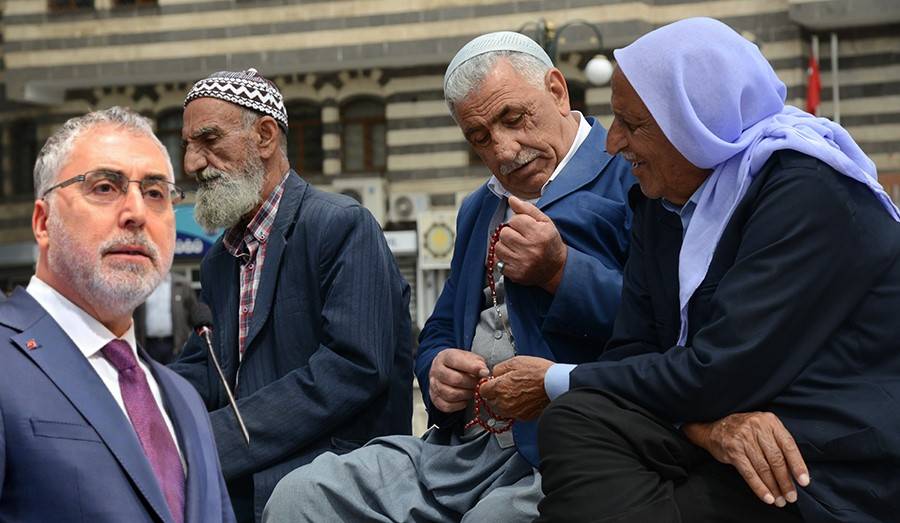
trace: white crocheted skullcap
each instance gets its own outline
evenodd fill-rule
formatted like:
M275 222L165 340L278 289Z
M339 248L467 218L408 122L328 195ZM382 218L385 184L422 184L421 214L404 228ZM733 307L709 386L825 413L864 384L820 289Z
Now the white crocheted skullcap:
M443 84L446 90L448 78L464 63L482 54L499 51L519 52L529 55L541 61L549 67L554 67L553 62L543 48L536 42L527 36L517 32L507 31L498 31L476 37L461 48L452 59L446 71Z
M259 74L256 69L251 68L246 70L237 72L227 71L220 71L196 82L185 98L184 107L197 98L208 97L220 99L255 111L273 117L286 134L288 129L288 117L282 94L274 83Z

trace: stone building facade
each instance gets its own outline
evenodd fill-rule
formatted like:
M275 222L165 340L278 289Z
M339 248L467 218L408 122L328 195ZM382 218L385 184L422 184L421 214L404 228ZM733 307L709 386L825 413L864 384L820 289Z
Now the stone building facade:
M841 117L844 124L876 162L884 185L900 200L900 10L895 0L268 0L6 0L3 4L0 114L0 289L28 280L34 259L30 222L33 198L31 167L37 151L52 129L72 115L117 104L131 106L153 119L176 164L178 182L190 188L192 183L180 170L181 100L193 81L217 70L254 67L281 86L291 117L290 148L292 165L316 186L353 195L371 210L386 229L404 272L418 290L412 313L421 324L440 289L447 253L442 245L428 246L427 241L452 242L452 213L463 197L489 175L474 156L446 110L441 93L442 74L453 53L474 35L500 29L534 32L542 20L559 28L570 21L588 21L600 29L604 54L658 26L690 15L720 18L757 43L788 86L788 102L804 107L811 36L821 35L822 116L834 115L830 33L837 34ZM584 24L571 24L561 36L558 61L570 84L576 106L610 123L609 86L589 86L580 68L601 46ZM200 249L187 248L177 256L176 268L196 277ZM434 234L436 224L448 226Z

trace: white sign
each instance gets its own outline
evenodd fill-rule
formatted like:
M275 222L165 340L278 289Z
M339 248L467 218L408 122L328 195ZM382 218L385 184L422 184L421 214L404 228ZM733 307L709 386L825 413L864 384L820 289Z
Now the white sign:
M394 255L415 254L417 251L417 238L416 231L412 230L405 230L401 231L384 231L385 240Z
M418 231L421 248L419 252L419 269L448 269L452 258L456 235L455 227L456 217L456 211L429 211L418 214Z

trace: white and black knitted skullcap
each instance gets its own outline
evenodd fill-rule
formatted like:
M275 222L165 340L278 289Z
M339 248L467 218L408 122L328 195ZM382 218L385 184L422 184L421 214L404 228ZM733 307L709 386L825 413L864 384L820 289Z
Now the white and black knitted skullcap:
M500 31L486 34L476 37L461 48L452 59L446 71L443 84L445 89L448 81L452 74L464 63L480 55L492 52L504 51L524 53L537 59L549 67L554 67L553 62L543 48L536 42L527 36L517 32L507 31Z
M187 95L184 102L185 107L192 101L198 98L208 97L220 99L255 111L273 117L286 134L288 127L288 117L282 95L275 84L258 73L257 69L251 68L240 72L220 71L196 82Z

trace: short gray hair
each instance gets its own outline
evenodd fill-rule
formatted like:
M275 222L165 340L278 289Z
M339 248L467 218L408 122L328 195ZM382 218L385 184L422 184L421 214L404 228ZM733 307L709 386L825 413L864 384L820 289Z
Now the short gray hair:
M60 171L71 153L74 142L82 133L97 126L106 125L120 127L135 134L145 135L153 139L165 156L170 175L174 173L167 149L154 134L152 121L128 108L115 106L107 109L94 111L68 120L48 138L38 154L34 168L34 182L36 199L41 198L45 191L51 187L58 176Z
M482 54L470 59L461 65L447 78L444 92L445 100L453 118L456 119L454 106L466 98L469 94L480 86L486 77L496 66L498 59L504 58L521 77L533 86L541 89L545 88L545 75L552 68L533 56L521 52L502 50Z
M264 114L247 108L238 106L241 111L241 119L244 130L246 130L260 118L271 115ZM282 153L287 157L288 155L288 148L287 135L279 123L278 128L280 133L279 146Z

